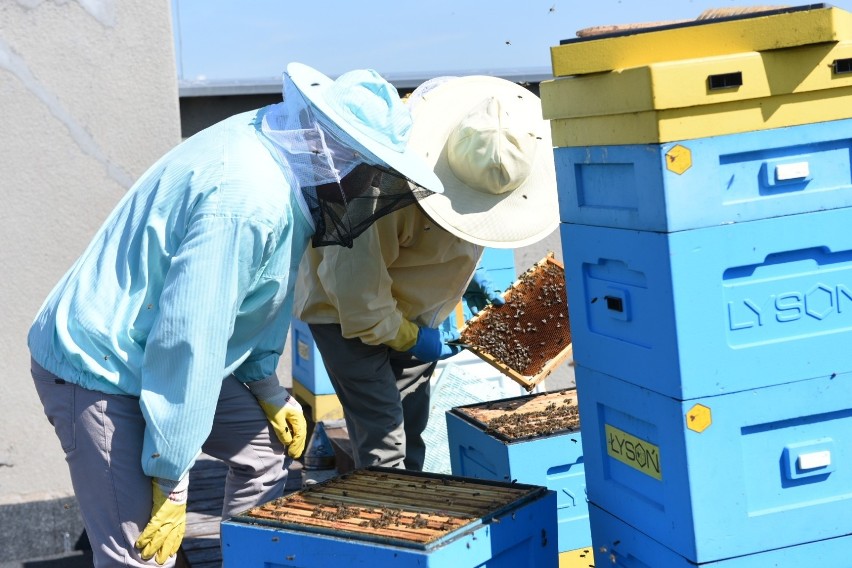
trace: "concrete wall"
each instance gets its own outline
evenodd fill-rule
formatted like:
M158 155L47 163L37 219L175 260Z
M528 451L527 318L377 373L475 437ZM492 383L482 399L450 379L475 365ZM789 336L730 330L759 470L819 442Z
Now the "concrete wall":
M0 518L4 525L11 506L64 501L73 493L60 445L44 416L30 379L26 332L44 297L83 249L109 211L141 173L163 153L180 140L177 82L169 0L6 0L0 3L0 236L0 294L2 321L0 336ZM8 561L8 543L0 543Z

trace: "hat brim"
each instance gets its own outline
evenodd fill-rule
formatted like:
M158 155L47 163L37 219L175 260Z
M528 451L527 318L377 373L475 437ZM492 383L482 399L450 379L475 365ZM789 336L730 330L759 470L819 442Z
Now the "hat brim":
M433 167L445 187L441 195L430 195L418 202L427 214L444 229L463 239L485 247L500 248L515 248L535 243L548 236L558 227L559 221L555 169L549 123L542 119L540 99L526 89L508 80L487 76L470 76L451 79L426 93L413 109L414 126L408 146L422 154ZM524 118L536 132L539 138L530 175L517 189L500 195L485 193L472 188L455 176L448 162L446 143L451 132L471 108L490 96L499 98L518 97L524 101L522 107L528 114Z
M404 152L399 152L380 143L355 128L326 101L325 92L333 83L332 79L309 66L299 63L289 63L286 72L297 88L305 97L313 108L344 131L358 147L353 149L362 153L378 163L385 164L418 185L435 193L442 193L443 187L440 179L418 153L408 144Z

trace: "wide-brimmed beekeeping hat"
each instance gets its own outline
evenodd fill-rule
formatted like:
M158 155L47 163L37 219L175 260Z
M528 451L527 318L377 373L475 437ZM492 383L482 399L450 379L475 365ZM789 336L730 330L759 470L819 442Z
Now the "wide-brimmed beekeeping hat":
M290 63L287 67L287 75L315 111L346 135L347 142L365 156L367 162L374 164L385 164L419 186L434 192L440 192L442 188L440 181L418 153L413 151L408 145L412 122L408 108L400 99L395 88L373 70L365 69L350 71L333 80L309 66L299 63Z
M427 196L418 203L434 222L458 237L486 247L513 248L535 243L555 231L559 221L555 171L549 123L542 118L540 99L527 89L511 81L489 76L448 77L419 94L416 90L409 103L414 121L409 143L412 149L419 152L432 167L444 186L444 193Z

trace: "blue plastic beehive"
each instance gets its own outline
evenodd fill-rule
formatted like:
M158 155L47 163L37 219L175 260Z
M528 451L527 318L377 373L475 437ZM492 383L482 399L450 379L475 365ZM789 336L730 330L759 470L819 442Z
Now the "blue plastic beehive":
M515 480L522 483L545 486L557 492L557 511L560 553L591 545L585 489L581 432L577 430L567 431L532 438L510 439L488 430L487 424L471 419L469 410L484 406L497 407L515 403L519 406L525 401L536 399L560 400L569 396L576 406L576 395L573 388L544 394L509 398L487 403L457 407L446 413L448 441L452 474L461 476L502 481Z
M486 248L480 260L480 266L484 268L495 286L501 290L507 289L518 276L515 270L514 253L514 249L502 249Z
M294 317L291 320L292 377L310 392L316 395L336 394L324 365L321 355L315 344L308 324Z
M586 479L588 500L692 562L707 562L852 534L852 467L850 463L852 443L852 373L685 401L678 400L580 366L575 369L582 421ZM600 544L598 535L593 531L595 547Z
M605 511L591 504L589 508L590 520L595 540L594 555L595 565L616 568L693 568L697 566L711 568L803 568L807 567L844 568L850 566L849 553L852 548L852 535L823 540L710 562L697 564L680 555Z
M524 493L509 504L501 505L485 518L475 519L431 542L410 542L404 536L418 531L411 526L396 528L395 537L383 536L377 531L363 531L357 534L345 530L346 522L312 521L309 510L305 518L310 522L290 523L259 519L243 514L221 523L222 558L224 568L266 567L271 568L335 568L351 566L401 568L411 567L454 568L463 567L480 568L556 567L558 562L557 543L553 536L556 532L556 497L554 492L541 487L515 485ZM350 490L330 495L346 502L365 492L356 485L351 485ZM390 493L381 505L381 511L394 506L394 499L405 492L401 489ZM426 479L439 479L436 475L406 472L415 485ZM474 485L468 480L457 480L472 490L470 495L477 496L476 490L487 490L486 481ZM447 515L424 504L420 510L425 514ZM447 502L446 509L464 509L464 503ZM381 504L375 503L373 511L378 512Z
M821 210L852 206L852 119L659 144L574 147L556 148L555 155L561 217L564 222L662 232L671 232Z
M659 233L570 224L561 225L575 362L681 400L852 371L852 358L848 355L852 332L852 207L673 233Z

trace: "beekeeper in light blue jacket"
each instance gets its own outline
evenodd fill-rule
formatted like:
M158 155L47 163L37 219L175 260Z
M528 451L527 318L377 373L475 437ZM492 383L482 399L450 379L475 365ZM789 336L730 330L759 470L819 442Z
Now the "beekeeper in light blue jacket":
M82 255L50 293L28 334L34 384L64 452L97 566L173 565L185 528L188 473L201 450L229 464L223 513L225 517L281 495L286 479L286 457L299 458L305 446L305 420L299 405L280 384L275 372L289 326L296 271L307 244L352 246L352 240L380 216L443 188L429 165L406 147L412 118L393 87L372 70L350 71L334 81L307 66L293 62L284 75L284 102L229 118L187 139L153 165L122 199Z

